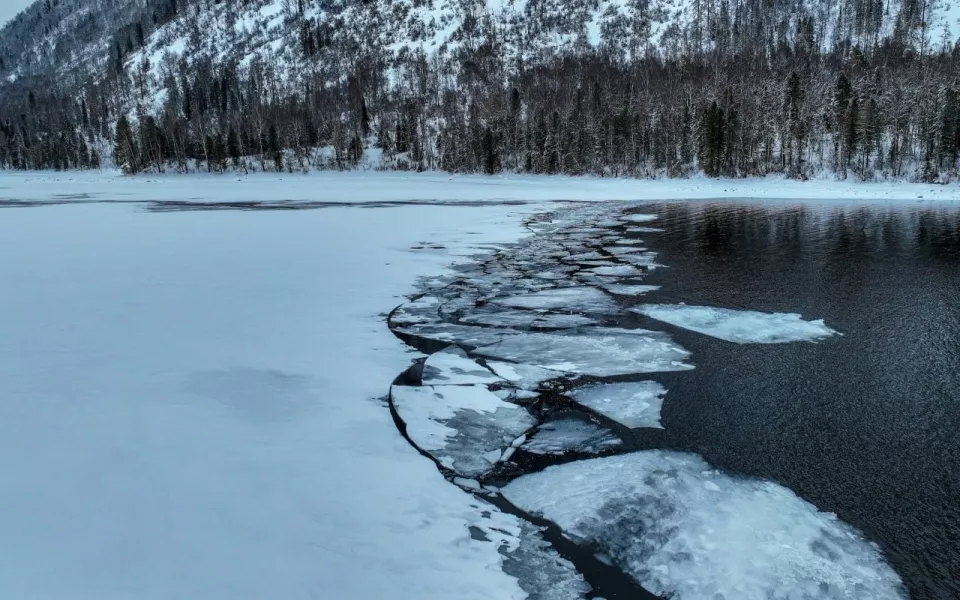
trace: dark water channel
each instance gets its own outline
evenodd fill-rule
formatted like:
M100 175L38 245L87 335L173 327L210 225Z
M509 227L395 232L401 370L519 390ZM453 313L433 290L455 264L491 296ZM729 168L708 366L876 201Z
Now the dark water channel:
M638 234L669 268L657 270L643 282L664 286L641 300L647 302L700 304L776 312L801 312L806 319L824 318L829 326L844 333L816 344L737 345L637 317L640 325L668 331L693 354L694 372L652 376L669 388L663 408L664 431L637 430L634 444L694 451L722 470L770 479L782 483L823 510L832 511L879 543L909 588L911 598L922 600L960 599L960 208L929 206L861 206L732 204L728 202L667 204L653 207L665 232Z

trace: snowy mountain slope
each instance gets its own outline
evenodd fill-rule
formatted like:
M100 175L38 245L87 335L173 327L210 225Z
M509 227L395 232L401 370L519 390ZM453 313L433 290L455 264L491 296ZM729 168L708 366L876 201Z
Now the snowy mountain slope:
M329 0L43 0L0 30L0 165L16 168L93 168L110 161L128 171L345 169L362 163L385 168L656 176L698 173L738 176L780 173L802 178L829 170L844 178L852 168L860 179L903 176L930 181L960 175L960 119L955 118L955 41L960 10L946 0Z
M655 52L670 54L703 51L723 42L723 30L742 36L741 23L764 24L791 40L812 26L814 40L824 49L844 40L863 45L894 34L907 9L914 6L924 24L925 43L955 42L960 31L960 4L954 0L896 0L883 4L868 0L777 0L771 3L748 0L377 0L365 2L322 0L62 0L53 4L43 0L0 31L0 74L8 78L54 70L62 74L99 73L120 58L129 71L147 57L152 66L162 62L168 53L174 61L186 56L193 60L247 64L257 56L290 64L334 50L379 51L386 60L395 60L422 50L427 55L453 55L463 45L495 44L509 56L529 61L557 52L602 47L621 55Z

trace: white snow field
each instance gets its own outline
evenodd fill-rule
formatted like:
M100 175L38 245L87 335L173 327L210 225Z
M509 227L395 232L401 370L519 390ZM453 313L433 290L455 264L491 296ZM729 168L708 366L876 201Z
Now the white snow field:
M636 307L633 311L672 325L731 342L771 344L804 341L814 341L838 334L821 320L805 321L801 315L792 313L770 313L702 306L676 305L651 305Z
M887 565L876 545L864 539L855 529L797 497L792 491L771 482L732 477L714 470L697 455L651 450L610 457L591 459L549 467L545 471L520 477L501 489L505 497L518 506L557 523L568 535L596 546L650 591L677 600L723 599L727 600L816 599L825 600L905 600L907 595L897 574Z
M51 599L224 600L403 599L521 599L527 596L514 577L503 572L499 545L516 548L520 523L450 484L400 436L383 401L392 380L416 356L387 329L382 316L411 292L417 276L439 274L459 254L526 234L521 221L535 206L336 208L302 211L217 211L152 213L130 204L71 204L33 208L0 207L0 474L1 598ZM120 179L74 187L65 176L43 176L53 183L36 185L3 173L0 201L24 192L37 196L80 192L121 201L124 189L146 198L162 188L209 201L230 200L231 184L223 178L171 179L171 183ZM347 176L260 188L265 197L311 195L322 200L362 198L363 179ZM410 251L423 242L445 246L444 250ZM470 527L486 532L491 543L473 538Z
M667 391L661 384L651 381L597 384L576 388L567 394L577 402L627 427L634 428L662 428L660 416L664 396Z

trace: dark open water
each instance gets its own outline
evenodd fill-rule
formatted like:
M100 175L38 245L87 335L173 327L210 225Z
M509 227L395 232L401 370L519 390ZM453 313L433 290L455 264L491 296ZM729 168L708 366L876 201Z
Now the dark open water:
M654 376L669 388L663 411L664 431L643 430L641 444L694 451L724 470L776 480L824 510L833 511L880 544L916 600L955 600L960 598L960 208L930 206L855 206L731 204L727 202L668 204L654 207L666 232L640 235L670 268L658 270L643 282L663 285L663 290L642 299L653 302L681 302L779 312L801 312L805 318L821 318L844 335L815 344L737 345L651 321L650 327L670 331L678 342L693 352L696 371Z

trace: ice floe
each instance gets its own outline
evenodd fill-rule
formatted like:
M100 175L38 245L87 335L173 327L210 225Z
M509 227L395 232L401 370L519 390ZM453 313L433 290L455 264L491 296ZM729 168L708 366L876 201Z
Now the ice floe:
M581 267L615 267L618 263L614 262L610 260L587 260L577 262L577 265Z
M654 214L627 214L620 217L620 221L628 223L646 223L656 221L659 217Z
M392 402L401 420L405 423L407 435L421 449L430 454L442 465L467 478L473 478L487 473L500 458L503 450L510 447L514 440L535 425L535 420L524 408L503 401L482 385L448 386L392 386L391 391Z
M878 547L832 514L821 512L786 488L770 482L729 476L714 470L698 455L653 450L552 466L542 472L520 477L501 490L505 497L520 508L554 521L569 535L601 550L649 591L676 600L904 600L908 597L898 576L884 560Z
M562 258L563 262L570 263L576 263L585 261L600 260L608 259L608 256L595 251L590 252L575 254Z
M597 324L596 320L580 315L573 314L543 313L519 310L502 310L477 310L463 316L460 320L468 324L476 324L500 327L526 327L536 329L562 329Z
M679 371L693 369L692 365L685 362L690 354L664 333L639 329L633 330L610 328L584 328L573 331L564 331L553 333L530 333L504 336L499 342L477 348L475 352L484 356L556 370L600 377L667 371Z
M586 420L569 417L565 417L541 425L533 436L524 443L522 447L525 451L536 454L563 454L569 452L596 454L621 446L622 442L617 435L606 428Z
M582 600L591 589L572 563L561 557L551 545L543 539L538 527L522 520L517 542L505 548L500 552L504 555L503 571L517 578L519 586L528 594L527 600Z
M423 296L419 298L405 303L395 309L391 316L391 326L404 326L425 324L439 320L438 312L441 304L440 299L432 296Z
M487 361L487 364L496 374L522 390L534 390L542 383L549 380L564 377L565 373L561 371L528 365L495 361Z
M647 285L610 284L603 285L603 289L612 294L628 296L637 296L659 290L661 286Z
M624 265L618 265L616 266L603 266L590 269L591 272L597 275L605 276L624 277L635 277L643 274L632 266Z
M627 427L634 428L661 428L660 414L664 395L667 391L661 384L652 381L624 382L623 383L595 384L577 388L568 393L576 402Z
M807 321L802 319L801 315L792 313L770 313L703 306L671 305L645 305L631 310L658 320L703 334L736 343L762 343L766 344L802 341L813 341L837 334L836 331L826 326L823 320Z
M604 250L612 255L618 256L641 253L647 250L641 246L609 246L604 248Z
M480 365L468 357L465 351L454 345L429 356L424 363L421 380L424 385L453 385L476 384L493 384L503 381L488 369Z
M593 287L583 286L575 286L551 289L523 295L512 296L493 299L492 303L513 308L534 309L559 309L572 310L594 313L614 313L619 311L618 305L605 293Z
M454 343L459 345L472 347L496 343L505 335L512 333L517 334L522 332L510 329L495 329L476 326L440 322L423 325L417 325L409 327L401 327L394 329L398 333L441 342Z
M643 252L645 253L626 255L620 257L621 260L637 267L642 267L648 269L664 266L656 263L657 253L655 252Z

